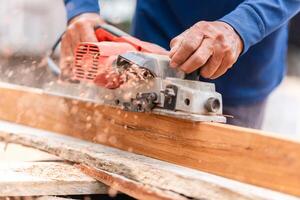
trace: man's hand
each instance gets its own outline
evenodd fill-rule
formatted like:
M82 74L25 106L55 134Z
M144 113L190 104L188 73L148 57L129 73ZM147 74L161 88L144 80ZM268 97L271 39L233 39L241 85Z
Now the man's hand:
M93 13L86 13L80 15L76 17L70 21L66 31L62 38L61 49L61 54L60 65L62 73L62 78L69 77L71 73L70 71L73 60L73 53L77 45L81 42L97 42L97 39L94 30L95 26L105 22L100 18L99 14Z
M171 61L170 63L171 67L178 68L187 73L190 73L201 67L200 73L202 77L213 79L217 78L225 73L237 60L243 49L243 43L240 37L231 26L226 23L217 21L215 22L210 22L202 21L197 23L189 29L173 39L170 44L171 49L170 54Z

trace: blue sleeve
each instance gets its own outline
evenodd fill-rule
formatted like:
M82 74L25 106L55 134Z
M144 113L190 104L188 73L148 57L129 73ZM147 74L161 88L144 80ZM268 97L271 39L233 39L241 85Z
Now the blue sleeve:
M253 45L257 43L277 29L284 24L288 22L288 20L298 13L300 9L300 0L246 0L239 5L236 9L219 20L229 24L238 32L242 39L244 43L244 53Z
M64 0L65 5L67 13L67 17L68 21L77 16L83 13L99 13L100 11L98 0Z

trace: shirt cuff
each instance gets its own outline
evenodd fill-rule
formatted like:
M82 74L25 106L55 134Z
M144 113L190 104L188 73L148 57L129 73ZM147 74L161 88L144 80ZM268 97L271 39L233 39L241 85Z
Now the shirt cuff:
M100 9L99 7L98 0L65 0L65 5L67 13L67 18L68 22L75 17L81 14L86 13L100 13Z
M239 35L243 42L243 47L244 47L243 51L241 55L247 52L250 47L262 39L264 37L262 37L265 33L265 27L264 27L260 17L257 14L250 6L244 5L236 8L236 9L219 20L228 24L234 28L234 29Z

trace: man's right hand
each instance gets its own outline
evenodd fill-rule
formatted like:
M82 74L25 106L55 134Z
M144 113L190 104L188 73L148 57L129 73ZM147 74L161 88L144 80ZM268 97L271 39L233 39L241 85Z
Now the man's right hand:
M97 42L97 39L95 34L94 29L96 26L104 23L104 20L98 15L100 14L92 13L86 13L78 16L74 18L70 21L66 31L62 38L61 46L60 65L61 71L62 73L60 77L64 79L70 77L71 73L71 67L73 60L74 55L74 51L78 44L82 42Z

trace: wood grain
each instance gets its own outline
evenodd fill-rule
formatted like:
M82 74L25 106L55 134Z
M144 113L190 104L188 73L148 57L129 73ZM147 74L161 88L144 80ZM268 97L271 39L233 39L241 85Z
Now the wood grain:
M0 197L11 196L28 196L51 195L73 195L96 194L107 194L107 186L84 174L78 169L70 164L62 162L48 161L44 160L43 162L33 161L28 162L13 160L5 161L1 160L0 165ZM30 157L30 153L25 156ZM19 154L24 156L21 151Z
M278 137L259 131L220 124L206 123L195 123L183 120L151 114L126 112L116 109L95 104L76 101L71 99L43 94L43 90L33 90L21 88L14 88L0 87L0 119L27 125L60 133L99 143L181 165L248 183L295 195L300 196L300 143Z
M124 193L137 199L158 200L187 200L189 199L185 197L170 191L165 191L158 188L151 187L135 181L131 180L128 179L115 174L111 173L82 164L77 166L85 173L103 183L110 186L112 188L117 191L120 191Z
M36 149L22 146L23 145L13 144L9 144L2 142L0 142L0 164L4 163L13 162L64 162L64 160L56 156ZM0 126L4 125L0 123Z
M66 163L63 159L56 156L37 149L27 147L17 144L4 144L4 142L0 142L0 197L11 196L27 196L50 195L76 195L99 194L107 194L107 186L86 175L70 163Z
M0 196L29 196L52 195L77 195L100 194L107 194L107 186L86 175L74 166L61 162L20 162L6 163L0 162Z

